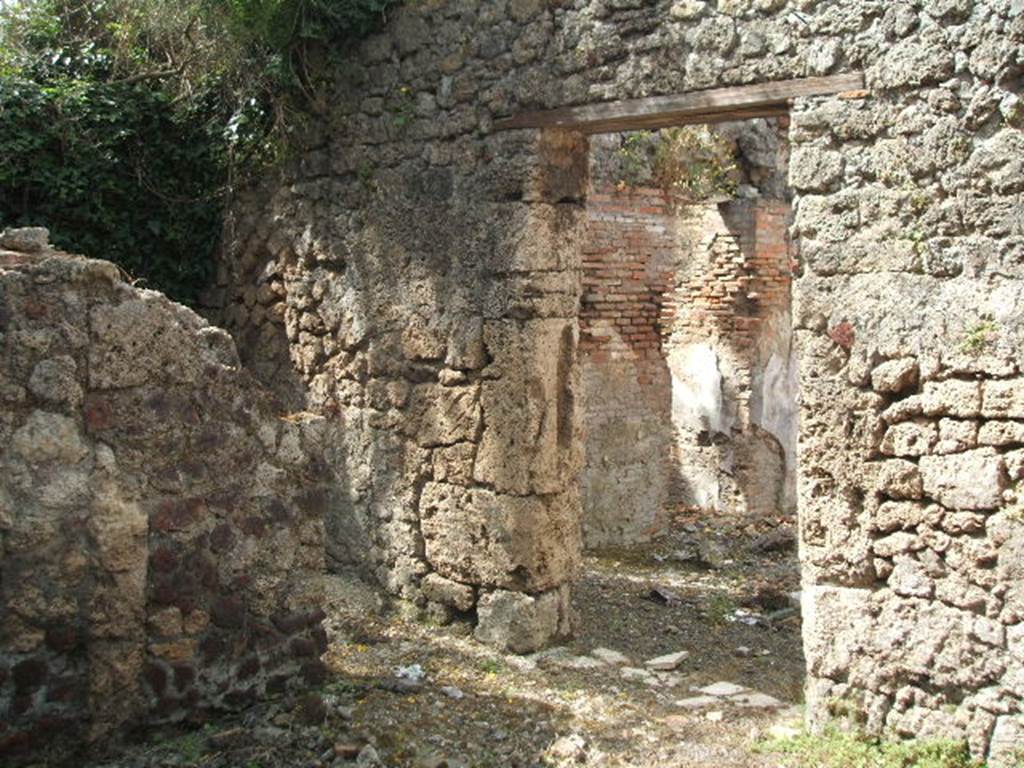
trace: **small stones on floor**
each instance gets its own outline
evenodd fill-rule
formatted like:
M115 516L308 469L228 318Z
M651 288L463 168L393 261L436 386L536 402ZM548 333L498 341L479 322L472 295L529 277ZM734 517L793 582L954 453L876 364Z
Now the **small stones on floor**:
M571 656L569 649L563 646L554 646L523 657L519 657L520 662L521 660L533 665L531 671L539 666L545 667L555 665L560 661ZM515 656L508 657L511 664L515 664ZM521 667L519 667L523 671L527 671Z
M715 722L721 722L724 717L724 713L720 710L708 711L710 712L705 713L705 717L708 721Z
M296 720L306 725L318 725L324 722L328 714L328 709L323 699L318 694L308 694L301 697L293 712Z
M376 749L370 744L366 744L360 751L356 758L356 765L360 768L377 768L383 765Z
M762 553L781 552L793 550L796 548L796 535L794 530L790 526L783 527L781 526L760 536L753 541L750 546L753 551Z
M716 570L732 563L732 560L727 558L725 547L720 542L704 538L698 544L698 550L700 563L708 568Z
M609 666L627 666L631 664L630 658L623 654L615 650L606 648L596 648L591 651L591 656Z
M536 671L538 667L538 662L536 658L529 656L517 656L513 655L506 659L507 665L519 672L528 674Z
M440 690L442 694L451 699L456 700L460 700L464 698L465 694L461 689L455 686L443 686Z
M399 694L411 694L419 692L423 686L421 682L402 678L397 679L385 679L380 681L377 685L380 689Z
M649 591L647 595L647 599L659 604L670 606L681 604L683 600L677 593L672 590L662 586L654 586Z
M240 727L237 727L211 734L206 741L213 750L220 750L232 747L237 743L246 739L247 735L246 729Z
M749 626L753 626L763 622L764 618L761 614L741 608L737 608L734 612L725 617L727 621L739 623Z
M798 618L799 614L799 609L795 607L788 607L771 612L766 618L769 623L774 624Z
M647 670L633 667L621 667L620 674L623 680L645 683L653 679L652 673Z
M395 668L395 677L401 680L405 680L416 683L423 681L425 677L425 672L420 664L412 664L407 666L399 667Z
M585 670L592 669L602 669L606 667L605 663L590 656L571 656L555 662L558 666L569 669Z
M332 753L333 757L345 760L353 760L357 758L364 745L359 743L343 742L334 744ZM326 762L326 758L321 755L321 760Z
M415 768L464 768L464 764L460 761L438 755L427 755L418 759L415 764Z
M548 750L549 757L561 761L582 762L586 759L587 747L587 742L580 734L573 734L560 737L553 742Z

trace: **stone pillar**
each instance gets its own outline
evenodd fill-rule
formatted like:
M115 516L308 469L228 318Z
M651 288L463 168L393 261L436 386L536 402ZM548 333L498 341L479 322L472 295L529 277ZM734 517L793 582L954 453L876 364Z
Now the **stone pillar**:
M582 454L578 411L579 379L577 356L581 250L587 168L587 142L583 136L552 131L538 135L535 158L526 175L521 202L509 204L494 251L486 256L489 282L485 289L483 337L488 363L483 370L480 397L483 425L473 472L473 488L452 495L436 484L429 486L423 524L429 562L441 573L468 576L480 585L477 638L517 652L530 651L571 630L568 584L579 566L581 546L581 508L577 486Z
M583 137L558 131L468 135L424 150L405 136L386 144L371 144L352 122L331 136L329 147L313 152L330 154L335 174L328 183L320 163L300 162L294 170L295 182L241 205L251 229L238 234L240 252L231 256L237 272L256 284L239 289L232 306L248 306L247 293L260 294L271 312L247 314L264 317L261 334L273 325L285 337L293 371L303 380L305 407L326 417L325 461L334 479L326 513L328 559L333 567L361 567L391 594L438 620L480 621L480 638L515 650L530 651L568 629L568 583L579 564L580 539L577 329L581 232L587 171L587 142ZM346 173L354 156L366 161L366 174Z

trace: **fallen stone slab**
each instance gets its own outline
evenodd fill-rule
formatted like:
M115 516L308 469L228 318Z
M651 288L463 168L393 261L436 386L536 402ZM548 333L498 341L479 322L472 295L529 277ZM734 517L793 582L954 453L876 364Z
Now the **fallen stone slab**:
M727 697L746 692L748 689L730 682L720 681L707 686L694 689L699 692L710 696L721 697Z
M720 704L721 699L714 696L702 695L673 701L675 706L685 709L697 709Z
M725 698L729 703L744 708L779 708L785 706L783 702L769 695L756 691L752 691L731 696Z
M645 668L658 671L670 671L674 670L691 655L689 651L680 651L674 653L668 654L651 659L645 662Z

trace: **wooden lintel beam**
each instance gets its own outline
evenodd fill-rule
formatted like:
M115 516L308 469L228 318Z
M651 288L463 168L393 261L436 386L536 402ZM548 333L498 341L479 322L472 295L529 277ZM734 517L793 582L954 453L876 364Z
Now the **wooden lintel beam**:
M618 119L589 123L574 129L583 133L590 134L620 132L634 130L650 130L676 126L696 124L710 124L756 118L776 117L788 114L790 105L785 104L772 104L761 107L700 113L682 116L674 115L652 115L640 120L633 118Z
M495 130L522 128L560 128L588 133L612 132L648 129L696 123L711 123L784 114L793 98L862 90L864 86L863 73L856 73L778 81L745 86L711 89L670 96L661 96L550 110L522 113L495 121Z

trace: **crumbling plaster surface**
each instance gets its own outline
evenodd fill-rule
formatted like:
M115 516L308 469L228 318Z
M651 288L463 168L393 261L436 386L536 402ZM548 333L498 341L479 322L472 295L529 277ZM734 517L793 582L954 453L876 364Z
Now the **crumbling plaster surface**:
M677 500L685 505L741 517L778 519L796 512L797 358L794 350L791 317L792 250L786 236L790 210L785 201L754 198L683 208L679 222L679 263L669 301L671 316L664 330L664 346L672 381L672 417L679 474Z
M322 681L326 636L308 583L324 569L323 524L327 493L320 470L324 419L283 421L263 390L242 371L231 336L158 293L129 286L112 263L71 256L46 248L43 231L14 230L0 240L0 763L45 753L56 760L64 751L121 731L124 726L183 719L216 708L238 708L260 696Z
M650 2L437 1L404 7L340 69L327 116L308 134L305 152L283 173L240 201L215 300L234 334L261 340L242 351L263 356L301 381L307 406L345 425L327 460L345 488L331 514L335 530L350 532L358 548L336 536L333 555L364 562L393 592L452 611L482 601L480 633L498 643L509 636L486 626L497 602L526 645L562 631L564 614L537 606L572 576L578 549L576 370L574 359L585 141L528 131L494 133L494 117L520 110L857 70L865 71L868 94L796 100L788 139L801 272L794 286L796 346L800 362L799 500L806 593L810 719L817 725L836 706L865 714L871 729L968 736L974 750L1004 761L1021 728L1021 531L1014 484L1020 480L1022 240L1022 110L1019 92L1024 19L1019 0L945 0L923 3L697 0ZM952 392L959 385L980 388L981 405L963 406ZM535 525L553 534L516 540Z

